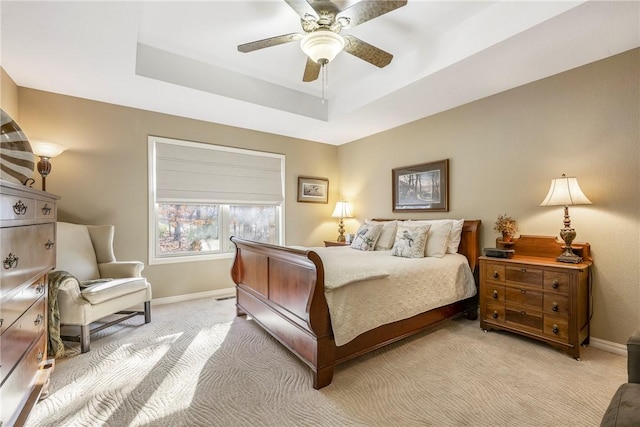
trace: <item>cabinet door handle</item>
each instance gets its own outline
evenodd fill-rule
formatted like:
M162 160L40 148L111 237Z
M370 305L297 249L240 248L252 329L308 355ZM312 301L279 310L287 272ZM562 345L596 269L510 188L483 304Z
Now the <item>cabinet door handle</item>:
M493 319L497 319L498 317L498 312L496 311L494 311L492 315Z
M559 285L559 281L557 279L553 281L552 286L553 289L558 289Z
M552 311L557 312L559 309L558 304L555 302L553 302L552 305Z
M56 244L49 239L48 239L46 243L45 244L45 249L48 250L49 250Z
M553 327L552 331L554 334L558 334L559 333L559 329L558 326L554 324Z
M19 199L17 203L13 205L13 210L16 215L25 215L27 211L27 206L20 200Z
M9 254L5 260L3 261L3 265L4 269L6 269L17 268L19 259L19 257L16 257L13 253L9 253Z
M499 274L498 271L494 271L493 273L493 277L494 279L498 279L499 278Z
M498 292L499 291L495 290L493 291L493 295L492 295L494 299L498 299Z

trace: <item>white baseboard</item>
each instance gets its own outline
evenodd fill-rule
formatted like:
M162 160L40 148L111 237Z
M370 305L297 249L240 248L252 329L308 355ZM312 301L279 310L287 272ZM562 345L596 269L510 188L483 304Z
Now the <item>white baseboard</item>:
M606 351L612 353L627 357L627 349L626 345L612 342L596 338L591 337L589 340L589 345L594 348Z
M161 305L198 299L207 298L224 298L235 297L235 287L222 289L188 294L154 299L153 298L151 302L153 306Z

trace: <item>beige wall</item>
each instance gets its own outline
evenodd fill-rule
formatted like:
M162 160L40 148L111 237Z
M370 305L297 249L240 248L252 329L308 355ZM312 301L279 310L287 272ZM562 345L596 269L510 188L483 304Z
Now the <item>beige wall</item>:
M17 86L13 80L1 66L0 68L0 104L2 109L15 121L19 123L18 110L18 90Z
M594 258L592 337L623 344L640 322L640 84L638 77L640 66L640 49L632 51L521 87L339 147L341 193L353 202L360 221L366 217L413 217L417 215L396 215L392 213L391 172L393 168L450 158L450 209L448 213L422 214L430 218L450 217L482 220L482 247L494 247L497 235L492 229L497 215L506 212L519 220L521 234L556 235L562 226L562 207L538 207L548 190L551 179L565 173L569 176L576 176L593 205L570 207L571 223L578 233L576 241L590 242ZM353 232L358 225L353 219L347 232Z
M286 154L286 221L285 234L287 244L308 245L321 245L323 240L336 233L336 223L330 218L332 205L338 197L337 147L243 129L215 124L23 88L19 88L20 125L30 139L52 140L69 147L62 155L52 160L52 173L47 179L47 190L60 196L59 220L91 224L112 224L116 225L115 252L118 259L148 261L148 188L147 153L148 135L153 135ZM146 266L144 273L152 284L155 298L221 289L233 286L229 273L231 259ZM297 203L296 196L298 174L330 178L330 204ZM34 176L39 187L40 178L37 172Z

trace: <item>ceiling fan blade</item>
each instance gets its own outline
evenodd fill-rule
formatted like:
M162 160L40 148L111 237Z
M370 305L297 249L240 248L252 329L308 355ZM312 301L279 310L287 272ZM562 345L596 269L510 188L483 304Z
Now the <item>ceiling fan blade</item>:
M407 0L395 1L373 0L362 0L340 13L337 18L346 17L350 19L350 24L346 27L350 28L360 24L397 9L407 4Z
M349 53L357 57L378 67L383 68L391 62L393 55L385 51L367 43L351 35L343 35L346 42L344 50Z
M321 65L307 57L307 60L304 72L303 79L304 82L309 82L317 80L321 69Z
M317 13L307 0L284 0L300 17L304 19L307 14L317 17Z
M248 43L242 44L237 47L238 51L245 53L251 52L257 50L282 44L291 42L299 40L303 38L303 34L294 33L290 33L292 34L287 34L273 37Z
M332 14L337 14L341 11L340 7L333 2L329 0L308 0L308 2L315 11L316 11L319 15L320 11L334 13Z

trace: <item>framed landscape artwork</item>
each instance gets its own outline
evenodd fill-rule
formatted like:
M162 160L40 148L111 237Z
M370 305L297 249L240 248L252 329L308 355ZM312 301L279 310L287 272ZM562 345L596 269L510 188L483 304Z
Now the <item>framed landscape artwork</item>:
M329 183L328 179L321 178L298 176L298 195L297 202L324 203L328 203L328 189Z
M448 167L449 159L416 165L396 168L392 170L392 184L393 212L444 211L448 211Z

